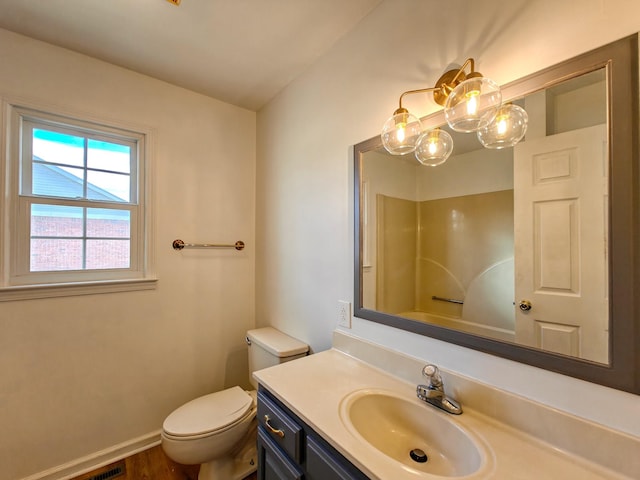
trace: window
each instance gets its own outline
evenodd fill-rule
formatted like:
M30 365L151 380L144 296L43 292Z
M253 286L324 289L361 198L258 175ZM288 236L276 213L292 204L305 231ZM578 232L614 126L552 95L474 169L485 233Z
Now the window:
M5 160L8 200L4 210L5 224L9 227L3 236L8 246L3 249L4 287L82 285L85 293L87 284L99 282L101 284L148 279L147 229L145 214L145 134L16 107L9 107L10 115L8 142L9 152Z

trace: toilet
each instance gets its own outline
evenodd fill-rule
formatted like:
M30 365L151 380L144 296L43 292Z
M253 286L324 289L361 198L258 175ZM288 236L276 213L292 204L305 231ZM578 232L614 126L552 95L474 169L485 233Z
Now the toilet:
M256 470L257 463L256 450L256 437L257 427L256 414L257 406L255 390L246 391L237 385L224 390L197 398L176 409L164 420L161 437L161 444L166 455L174 461L181 464L201 464L198 480L241 480ZM271 327L249 330L246 336L251 384L257 389L257 384L250 374L255 371L302 357L307 355L309 346Z

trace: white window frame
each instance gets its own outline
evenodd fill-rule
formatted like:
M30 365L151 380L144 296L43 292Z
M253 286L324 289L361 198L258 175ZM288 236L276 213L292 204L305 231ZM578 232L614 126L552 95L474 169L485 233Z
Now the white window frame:
M154 288L157 281L152 268L151 215L150 195L151 191L148 144L149 132L134 131L130 128L91 119L87 120L3 102L5 145L1 159L2 166L0 191L4 202L0 232L2 243L0 250L0 301L149 289ZM54 129L66 133L81 135L89 138L127 144L133 148L134 157L131 173L131 196L129 202L106 203L84 199L71 199L30 194L31 183L30 179L32 164L31 141L34 126ZM115 208L129 211L131 224L130 239L130 268L114 269L30 272L31 205L41 203L96 208Z

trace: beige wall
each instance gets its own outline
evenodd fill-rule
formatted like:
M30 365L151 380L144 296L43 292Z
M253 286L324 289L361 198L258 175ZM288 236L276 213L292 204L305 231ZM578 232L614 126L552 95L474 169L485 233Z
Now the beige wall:
M386 0L311 68L258 114L256 311L258 324L272 324L310 343L315 351L328 348L336 325L337 299L353 299L352 192L353 168L349 147L376 134L396 107L400 92L432 85L451 62L461 64L468 56L476 57L478 70L503 84L640 30L640 4L635 0L530 0L474 2L455 0L446 3L421 0ZM640 403L637 396L613 390L355 318L350 334L429 360L473 378L524 395L560 409L640 435ZM402 104L420 116L436 109L434 104L417 95Z
M155 176L155 222L157 290L0 303L0 480L13 480L70 462L92 460L95 453L104 449L154 441L166 415L186 400L241 382L248 387L244 332L254 324L255 113L244 110L71 52L0 30L0 97L61 109L67 113L137 126L152 132L152 163ZM192 250L177 253L170 246L176 237L188 242L234 242L242 239L248 246L243 252Z

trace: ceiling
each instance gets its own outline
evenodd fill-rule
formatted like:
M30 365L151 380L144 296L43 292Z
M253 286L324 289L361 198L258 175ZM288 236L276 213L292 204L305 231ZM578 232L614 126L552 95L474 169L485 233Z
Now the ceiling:
M164 0L0 0L0 27L79 52L251 110L257 111L276 95L379 4L382 0L183 0L179 7Z

